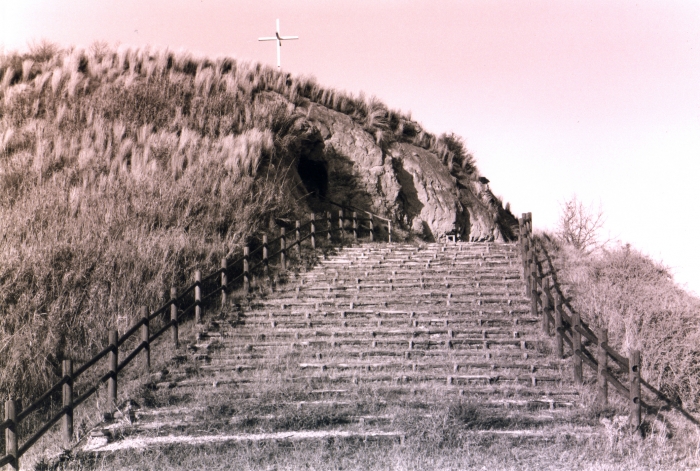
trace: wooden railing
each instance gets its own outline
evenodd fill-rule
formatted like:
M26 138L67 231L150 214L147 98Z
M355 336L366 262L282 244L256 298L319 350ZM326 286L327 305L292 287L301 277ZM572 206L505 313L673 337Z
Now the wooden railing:
M530 309L533 317L541 317L541 324L544 334L555 337L554 352L559 359L564 358L564 343L571 349L575 384L583 385L583 366L586 365L596 373L597 392L596 401L604 408L608 403L608 384L629 401L630 423L636 432L641 433L641 417L642 407L652 410L659 409L643 401L641 391L642 386L667 407L674 409L698 426L700 422L685 410L680 403L671 399L643 379L641 369L641 359L639 350L631 350L627 358L608 345L608 329L602 328L596 333L581 319L580 314L570 305L570 300L565 297L557 280L556 271L548 252L539 239L532 235L532 213L523 213L519 221L520 236L519 240L524 278L526 286L526 294L530 299ZM586 342L593 349L589 350L586 346ZM607 359L613 360L611 365Z
M194 272L192 284L181 291L171 287L170 300L150 314L145 306L141 308L140 319L120 337L115 329L108 332L108 344L103 350L75 370L72 360L63 360L63 378L20 411L19 402L11 398L5 402L5 420L0 423L0 434L5 430L5 454L0 460L0 466L8 465L13 470L19 469L19 458L61 419L64 446L69 447L74 442L73 411L98 391L102 383L107 383L107 399L109 407L114 410L117 406L118 375L141 354L144 373L149 375L151 344L170 330L173 349L179 346L178 327L181 322L193 314L196 323L202 322L204 308L214 306L219 303L226 306L228 293L237 288L249 293L253 274L260 274L269 281L270 261L278 260L277 269L282 272L287 270L288 257L293 249L299 257L302 244L307 241L313 251L323 237L330 243L336 242L340 244L351 235L354 241L364 234L373 242L382 224L375 224L375 219L387 223L386 234L388 241L392 240L391 221L366 211L329 202L341 208L337 213L326 212L321 219L312 214L306 222L295 221L293 235L280 226L278 236L269 241L266 233L256 248L244 247L241 256L230 262L222 258L220 269L203 277L198 270ZM19 427L21 422L58 399L60 390L61 408L51 418L37 426L33 433L20 444ZM97 378L76 388L76 380L106 357L109 361L107 371L93 374ZM140 342L120 361L120 347L133 343L133 339L140 331ZM75 389L80 389L81 393L75 397ZM366 216L358 218L358 212ZM152 333L152 326L158 329Z

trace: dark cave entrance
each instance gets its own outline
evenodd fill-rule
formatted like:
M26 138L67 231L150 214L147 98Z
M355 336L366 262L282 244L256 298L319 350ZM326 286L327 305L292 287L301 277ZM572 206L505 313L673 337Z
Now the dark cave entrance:
M310 193L314 196L323 198L327 197L329 179L328 172L327 163L323 161L313 160L301 155L298 165L298 173L308 193Z

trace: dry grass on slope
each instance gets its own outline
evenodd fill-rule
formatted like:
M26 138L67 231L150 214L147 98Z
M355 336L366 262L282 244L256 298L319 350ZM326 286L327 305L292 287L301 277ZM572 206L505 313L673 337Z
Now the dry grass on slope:
M576 310L581 313L582 319L595 329L606 327L609 331L610 344L625 356L631 348L642 351L642 369L644 378L652 385L672 398L680 399L686 407L697 409L700 405L700 300L677 286L666 268L627 245L586 255L545 235L542 239L558 271L558 279Z
M0 256L4 262L0 266L0 389L26 400L55 380L60 359L71 357L79 362L104 346L105 326L114 326L117 318L134 316L140 304L154 305L172 285L183 285L185 276L195 267L207 272L233 252L273 216L291 215L296 208L286 178L302 133L303 108L313 101L351 116L382 143L409 142L433 150L453 171L475 172L473 159L454 136L434 137L407 116L391 110L379 101L320 87L312 78L290 76L267 67L226 58L209 59L165 50L118 48L97 44L88 49L62 49L43 42L26 54L8 53L0 56Z

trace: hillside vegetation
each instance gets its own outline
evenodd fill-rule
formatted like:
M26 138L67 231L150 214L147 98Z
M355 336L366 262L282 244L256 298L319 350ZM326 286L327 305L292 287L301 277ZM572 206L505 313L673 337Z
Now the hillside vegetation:
M700 405L700 300L676 285L668 269L628 245L588 252L543 233L542 240L558 272L558 279L573 307L581 314L581 318L597 332L599 328L608 328L609 344L624 355L635 349L641 352L643 378L670 398L697 412Z
M380 101L320 87L312 78L290 76L265 66L221 57L214 60L166 50L111 48L97 43L88 49L63 50L44 42L25 54L11 53L0 57L0 274L0 390L28 399L59 377L61 359L71 358L80 363L105 346L107 328L132 324L140 305L154 307L163 301L171 286L184 286L195 267L206 273L217 268L221 258L235 253L274 217L299 217L298 193L288 179L298 149L304 145L304 117L311 102L345 114L365 129L384 150L394 143L407 142L435 153L449 170L477 177L473 159L456 135L435 136L424 131L409 116L390 110ZM270 94L281 96L284 100L270 99Z

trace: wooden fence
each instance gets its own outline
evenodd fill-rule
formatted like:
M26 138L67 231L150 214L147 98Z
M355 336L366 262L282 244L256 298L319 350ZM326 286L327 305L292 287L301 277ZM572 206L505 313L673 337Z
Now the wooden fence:
M519 221L520 236L519 240L526 290L526 294L530 299L530 307L533 317L541 317L541 325L544 333L555 338L554 346L555 354L558 358L564 358L564 343L571 349L573 366L574 380L577 385L583 385L583 370L584 364L592 369L596 376L597 391L596 400L603 408L608 402L608 384L628 401L631 425L637 433L641 433L641 418L642 408L658 409L644 402L642 398L642 386L667 407L675 409L696 425L700 425L699 421L692 416L677 402L669 398L642 378L640 351L631 349L627 358L608 345L608 330L603 328L596 333L586 324L564 296L557 281L555 268L546 249L539 239L533 236L532 227L532 213L523 213ZM586 340L591 348L590 351L584 344Z
M184 319L193 315L196 323L201 323L204 308L220 303L223 307L227 302L227 296L234 288L249 292L252 273L258 273L269 278L270 261L278 261L276 268L282 272L286 271L288 258L292 250L300 256L302 243L308 242L312 250L316 249L320 237L340 244L351 235L354 241L364 234L371 241L385 233L389 243L392 239L391 221L368 212L328 202L342 208L336 213L327 212L319 219L315 213L304 223L295 220L293 234L280 226L278 236L269 241L267 234L262 234L262 242L252 250L247 245L240 256L232 261L222 260L220 269L203 277L200 271L193 272L193 284L180 291L171 287L170 300L154 312L149 313L146 307L141 307L140 320L119 337L117 330L108 331L108 343L103 350L75 370L72 360L64 360L61 379L24 409L12 398L5 402L5 419L0 425L0 434L5 430L5 454L0 460L0 466L8 465L13 470L19 469L19 458L58 422L62 421L63 444L68 448L74 442L73 411L94 394L106 382L108 403L113 410L117 405L118 375L141 354L143 372L149 375L151 344L170 330L173 349L179 347L178 326ZM61 408L28 437L20 437L18 427L22 421L60 397ZM76 387L76 380L104 359L108 359L108 369L94 381ZM140 332L140 343L120 361L120 347L125 348L127 343L132 344ZM75 394L76 389L81 389L80 395ZM358 211L365 216L358 218Z

